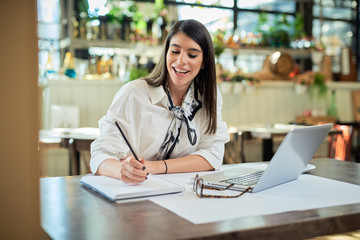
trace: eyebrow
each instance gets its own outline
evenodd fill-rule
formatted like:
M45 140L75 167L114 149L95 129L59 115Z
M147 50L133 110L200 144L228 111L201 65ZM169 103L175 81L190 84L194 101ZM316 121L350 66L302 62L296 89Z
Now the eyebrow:
M191 48L187 50L190 51L196 51L201 53L201 50L200 50L196 48ZM182 48L180 45L174 43L169 46L172 46Z

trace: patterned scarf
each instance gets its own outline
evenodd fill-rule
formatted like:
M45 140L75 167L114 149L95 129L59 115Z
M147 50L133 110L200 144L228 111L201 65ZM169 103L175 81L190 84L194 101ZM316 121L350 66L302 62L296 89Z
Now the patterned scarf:
M187 128L188 139L191 145L195 145L197 141L197 137L193 120L197 111L202 108L202 102L198 98L198 90L196 86L193 81L186 93L181 106L174 106L174 104L168 87L166 84L167 91L166 91L168 98L168 108L173 115L173 119L172 119L168 128L166 136L158 152L156 159L161 160L169 159L171 154L176 146L179 142L181 128L184 122Z

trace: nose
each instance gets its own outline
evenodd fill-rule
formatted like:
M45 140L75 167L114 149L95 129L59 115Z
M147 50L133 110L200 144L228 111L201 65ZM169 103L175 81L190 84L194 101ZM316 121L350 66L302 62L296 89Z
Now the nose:
M187 63L186 62L186 55L184 51L181 51L180 54L179 54L177 59L178 63L183 64Z

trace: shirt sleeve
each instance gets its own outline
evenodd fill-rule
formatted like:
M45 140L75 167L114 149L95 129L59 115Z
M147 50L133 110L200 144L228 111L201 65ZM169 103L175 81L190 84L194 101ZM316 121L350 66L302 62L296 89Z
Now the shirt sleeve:
M215 169L219 169L222 164L224 155L225 143L229 142L230 139L226 123L222 121L222 117L221 112L223 103L221 94L218 88L217 91L217 130L215 134L204 134L201 139L201 141L198 146L198 150L192 154L199 155L206 159ZM207 125L206 125L203 130L205 132Z
M110 158L117 159L123 159L130 154L129 148L127 146L125 141L116 126L115 121L119 124L125 135L127 135L127 129L129 129L127 118L127 112L129 112L129 107L131 110L131 101L124 101L124 99L128 99L132 96L129 93L131 90L129 85L123 85L120 89L114 98L112 103L107 112L99 121L99 126L100 134L97 138L91 145L91 151L90 168L92 173L96 173L101 163L105 160Z

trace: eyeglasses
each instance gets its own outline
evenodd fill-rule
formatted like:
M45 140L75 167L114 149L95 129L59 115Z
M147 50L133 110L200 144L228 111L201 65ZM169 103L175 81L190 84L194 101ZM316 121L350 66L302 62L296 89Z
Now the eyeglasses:
M196 174L193 185L193 190L199 198L236 198L242 196L242 195L252 189L249 187L237 195L209 195L203 194L203 189L215 190L220 191L224 191L230 188L234 185L233 183L223 188L217 187L213 187L205 186L203 183L203 179L198 176L200 175Z

